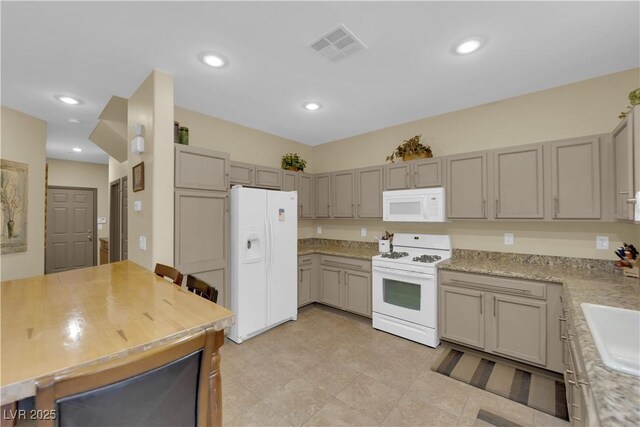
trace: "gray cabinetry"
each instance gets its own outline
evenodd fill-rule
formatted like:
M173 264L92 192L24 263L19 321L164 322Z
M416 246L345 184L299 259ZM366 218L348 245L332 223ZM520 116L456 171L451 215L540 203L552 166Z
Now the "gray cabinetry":
M333 198L333 202L331 212L334 218L355 218L355 178L356 172L352 170L346 171L332 172L332 184L331 193Z
M470 346L482 349L485 347L484 330L484 308L483 310L484 299L483 292L471 289L466 289L453 286L440 285L440 319L441 337Z
M191 274L205 281L219 291L218 302L228 307L229 299L229 203L228 197L229 177L229 154L191 146L175 145L174 218L174 266L184 274Z
M494 159L493 164L494 174L495 214L496 218L514 219L527 218L535 219L544 217L544 187L543 148L542 144L531 145L497 150L493 152Z
M488 191L487 180L487 152L480 152L447 157L447 180L446 184L447 194L447 206L448 218L455 219L484 219L488 217L487 208Z
M283 176L282 187L283 191L298 191L299 184L298 173L291 171L283 171Z
M590 137L554 142L550 144L551 154L551 205L554 219L601 219L600 172L600 141L598 137Z
M317 277L318 273L317 264L317 255L306 255L298 257L298 308L313 302L317 299Z
M477 348L486 352L539 366L557 372L562 372L562 347L560 334L561 310L560 299L561 285L556 284L476 274L447 271L441 271L440 276L439 297L440 331L442 339Z
M331 217L331 175L330 173L320 174L314 175L315 205L315 218L327 218Z
M442 186L443 168L443 163L442 158L430 158L413 161L388 164L384 167L385 180L384 185L384 190L398 190L416 188L437 187Z
M623 220L633 220L635 204L640 202L635 199L635 192L640 190L634 186L634 162L637 172L640 176L640 167L636 158L640 149L640 141L634 141L635 131L634 126L639 126L640 124L635 121L639 114L640 110L637 106L633 111L628 114L616 128L613 132L612 138L614 169L613 175L614 181L614 214L616 219Z
M219 191L226 191L229 185L229 154L196 147L175 144L175 173L174 184L175 188L206 190Z
M358 218L382 218L382 202L383 180L383 167L372 167L357 170L357 199L356 214Z
M299 217L306 219L314 217L314 188L314 180L312 175L300 173L298 179L298 202L300 206L299 209L300 210Z
M230 177L231 185L241 185L272 189L281 189L282 185L282 170L280 169L240 162L232 161L230 167Z
M371 265L370 261L339 257L321 255L319 263L319 270L320 274L319 281L319 302L371 318Z

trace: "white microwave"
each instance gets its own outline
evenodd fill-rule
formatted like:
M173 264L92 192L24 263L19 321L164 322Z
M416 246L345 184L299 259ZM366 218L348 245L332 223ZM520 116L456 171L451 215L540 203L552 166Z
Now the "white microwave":
M398 222L446 222L445 207L445 190L441 187L436 188L428 188L407 190L383 191L383 221Z

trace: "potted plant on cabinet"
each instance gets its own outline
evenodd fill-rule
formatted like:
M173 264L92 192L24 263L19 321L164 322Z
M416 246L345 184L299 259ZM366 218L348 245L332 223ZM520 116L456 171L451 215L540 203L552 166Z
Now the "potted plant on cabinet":
M406 161L422 158L429 158L433 156L430 146L426 146L420 142L421 135L417 135L412 138L404 141L404 143L398 146L385 160L394 163L394 159L401 158Z
M304 171L308 163L303 159L296 153L286 153L282 158L281 165L282 169L294 171Z

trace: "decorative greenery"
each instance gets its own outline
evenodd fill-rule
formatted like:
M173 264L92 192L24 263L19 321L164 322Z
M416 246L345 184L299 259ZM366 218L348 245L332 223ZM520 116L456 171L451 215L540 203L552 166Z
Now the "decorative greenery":
M430 146L423 145L420 141L422 135L417 135L412 138L404 141L404 143L398 146L391 154L392 155L387 156L386 161L391 161L389 162L394 163L394 159L400 158L404 158L408 156L421 157L433 157L432 152Z
M628 113L633 107L633 106L640 105L640 88L631 91L628 98L632 106L628 106L626 111L620 113L619 116L620 119L625 118Z
M282 157L281 165L282 169L293 170L297 170L304 171L308 163L303 159L296 153L288 153Z

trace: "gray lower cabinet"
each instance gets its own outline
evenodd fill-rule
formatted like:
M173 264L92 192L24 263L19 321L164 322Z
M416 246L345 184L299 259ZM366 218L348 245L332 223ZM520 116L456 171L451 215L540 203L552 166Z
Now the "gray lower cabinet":
M551 150L551 178L553 219L601 219L601 201L600 188L601 184L600 171L600 139L595 136L591 137L554 142L550 144Z
M493 151L494 188L495 198L495 218L504 219L544 219L544 191L543 144L536 144L519 147L513 147Z
M487 203L488 195L487 172L487 152L480 152L447 157L447 173L446 190L447 216L451 219L484 219L488 218Z
M354 218L355 214L356 190L355 186L356 180L356 172L353 170L349 170L345 171L332 172L332 183L331 194L333 198L333 201L331 213L334 218Z
M332 187L331 182L331 173L320 174L314 175L315 205L315 218L327 218L331 217L331 200L332 202L331 191Z
M301 307L317 300L317 281L318 273L317 262L318 260L317 255L312 255L298 256L298 307Z
M319 296L318 301L324 304L365 316L371 317L371 268L370 261L331 256L321 255L319 263Z
M383 180L383 167L372 167L357 170L357 197L356 216L359 218L382 218L382 202Z
M562 372L562 345L560 333L561 305L560 301L561 285L555 284L477 274L441 271L439 291L440 333L442 339L472 347L497 355L542 367L557 372Z

